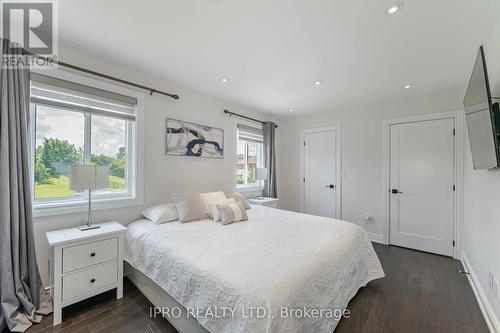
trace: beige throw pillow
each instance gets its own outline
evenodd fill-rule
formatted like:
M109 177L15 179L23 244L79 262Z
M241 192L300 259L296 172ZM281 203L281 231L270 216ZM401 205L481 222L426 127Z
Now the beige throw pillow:
M205 205L202 200L199 193L176 193L172 194L172 198L175 202L177 209L179 220L181 222L189 222L189 221L206 219L209 217L205 209Z
M222 224L225 225L235 222L249 220L244 207L241 201L233 204L227 204L225 205L217 204L217 209L218 209Z
M221 202L227 199L225 195L222 191L218 191L216 192L212 192L200 193L201 200L204 202L205 208L205 212L209 215L211 216L211 213L210 208L208 204L212 202Z
M214 222L220 222L221 220L219 212L217 206L218 204L222 205L233 204L237 202L232 198L230 198L219 202L209 202L208 204L210 212L210 214Z
M244 208L246 209L250 209L251 207L247 200L244 197L241 193L236 192L229 195L228 194L228 198L234 198L236 202L240 202L242 203Z

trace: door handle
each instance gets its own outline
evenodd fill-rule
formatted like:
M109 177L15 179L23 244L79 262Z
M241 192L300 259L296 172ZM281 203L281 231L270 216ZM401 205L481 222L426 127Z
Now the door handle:
M391 190L392 194L401 194L404 192L402 192L397 189L393 189Z
M327 185L324 187L335 189L336 187L336 185L330 184L331 185Z

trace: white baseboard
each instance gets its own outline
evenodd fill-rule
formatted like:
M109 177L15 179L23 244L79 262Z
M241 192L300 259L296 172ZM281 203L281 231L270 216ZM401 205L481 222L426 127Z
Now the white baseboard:
M469 275L468 276L469 281L477 300L488 327L492 333L500 333L500 325L499 321L494 312L478 280L476 275L471 266L465 253L462 251L461 261Z
M369 233L367 233L371 241L376 243L385 244L383 240L383 236L379 234L371 233L367 232Z

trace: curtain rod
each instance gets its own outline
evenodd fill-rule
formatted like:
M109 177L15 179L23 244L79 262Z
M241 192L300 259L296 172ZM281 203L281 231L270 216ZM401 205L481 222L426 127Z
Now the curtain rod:
M35 57L41 59L43 59L48 62L52 62L58 65L89 74L110 80L114 81L148 91L149 91L151 96L154 93L161 94L172 98L176 100L179 99L179 95L165 92L152 88L132 82L105 74L77 66L56 60L52 58L48 58L37 55L27 51L23 49L23 54Z
M228 116L235 116L249 120L256 122L258 122L262 124L264 124L267 122L261 121L257 119L242 115L232 112L228 111L230 110L225 109L224 112L225 113L230 115ZM275 124L275 128L278 128L278 125Z

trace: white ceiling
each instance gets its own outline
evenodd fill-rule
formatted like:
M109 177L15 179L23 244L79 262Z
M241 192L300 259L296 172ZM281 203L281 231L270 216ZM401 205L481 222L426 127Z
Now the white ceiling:
M500 14L500 0L406 0L404 9L395 16L385 15L385 9L391 4L390 0L138 0L59 0L59 28L60 38L84 47L94 53L123 64L218 97L267 112L288 115L290 106L295 109L294 114L324 111L427 94L438 91L465 86L479 45L486 40ZM402 89L405 83L415 84L411 89ZM221 76L230 79L224 85L220 80ZM312 83L317 80L324 82L319 87Z

